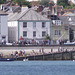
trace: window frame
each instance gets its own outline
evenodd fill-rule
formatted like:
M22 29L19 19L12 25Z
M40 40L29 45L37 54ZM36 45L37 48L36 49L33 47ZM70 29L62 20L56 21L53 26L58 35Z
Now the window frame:
M61 35L61 30L55 30L55 35Z
M23 31L23 37L27 37L27 31Z
M36 37L36 31L33 31L33 37Z
M33 28L36 28L36 22L33 22Z
M23 22L23 28L27 28L27 22Z
M46 22L42 22L42 28L45 28L46 26Z
M45 37L46 35L46 31L42 31L42 37Z

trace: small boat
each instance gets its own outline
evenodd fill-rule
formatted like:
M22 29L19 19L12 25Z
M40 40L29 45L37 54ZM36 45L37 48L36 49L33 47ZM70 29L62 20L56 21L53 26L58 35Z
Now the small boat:
M14 58L0 58L0 61L14 61Z
M73 61L75 61L74 59Z
M23 61L28 61L28 59L23 59Z

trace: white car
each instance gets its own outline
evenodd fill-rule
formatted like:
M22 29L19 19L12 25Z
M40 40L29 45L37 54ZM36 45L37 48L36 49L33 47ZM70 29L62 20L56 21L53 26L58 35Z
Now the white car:
M75 42L67 42L65 43L63 44L65 45L75 45Z
M11 43L6 43L6 45L14 45Z

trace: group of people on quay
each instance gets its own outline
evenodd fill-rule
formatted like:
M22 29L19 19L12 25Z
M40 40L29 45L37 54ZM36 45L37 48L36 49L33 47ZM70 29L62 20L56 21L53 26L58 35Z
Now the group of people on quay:
M20 51L16 51L13 53L12 51L11 56L12 57L16 57L25 56L25 50L22 51L21 49Z
M28 56L41 55L45 54L58 53L62 52L75 51L75 48L67 48L59 47L56 49L52 47L53 48L51 48L47 50L44 48L40 48L36 50L34 49L35 50L31 50L27 53L26 51L28 50L16 50L11 52L9 56L12 57L24 57ZM0 58L1 58L5 55L3 53L0 53Z
M66 48L58 47L56 51L54 50L56 49L50 48L51 49L46 51L44 48L40 48L37 52L36 50L31 50L27 55L26 50L15 51L14 54L12 52L11 56L19 57L22 56L29 56L40 55L44 54L57 53L64 52L75 51L75 48L70 49Z
M14 41L10 42L10 41L8 42L13 44L11 45L62 45L68 41L69 40L50 40L48 39L44 40L46 39L40 40L36 40L34 39L30 40L26 40L21 37L19 40L20 41ZM5 39L3 39L1 43L1 45L7 45L7 43Z
M13 45L19 44L20 45L62 45L68 41L66 40L58 40L60 41L54 40L47 40L49 39L45 40L37 40L31 39L33 40L19 40L19 42L13 42Z

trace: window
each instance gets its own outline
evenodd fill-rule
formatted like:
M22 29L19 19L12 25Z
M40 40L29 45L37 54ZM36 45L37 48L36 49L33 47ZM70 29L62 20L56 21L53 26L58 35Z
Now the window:
M61 31L60 29L58 34L61 35Z
M33 37L36 37L36 31L33 31Z
M2 39L5 39L6 37L7 36L2 36Z
M44 31L42 31L42 36L43 38L46 34L46 32Z
M42 22L42 28L45 28L46 27L46 23L44 22Z
M23 22L23 27L27 27L27 22Z
M56 20L55 23L55 25L61 25L61 21L60 20Z
M61 35L61 30L55 30L55 35Z
M27 37L27 31L23 31L23 37Z
M33 22L33 28L36 28L36 22Z
M55 30L55 35L58 35L58 30Z

